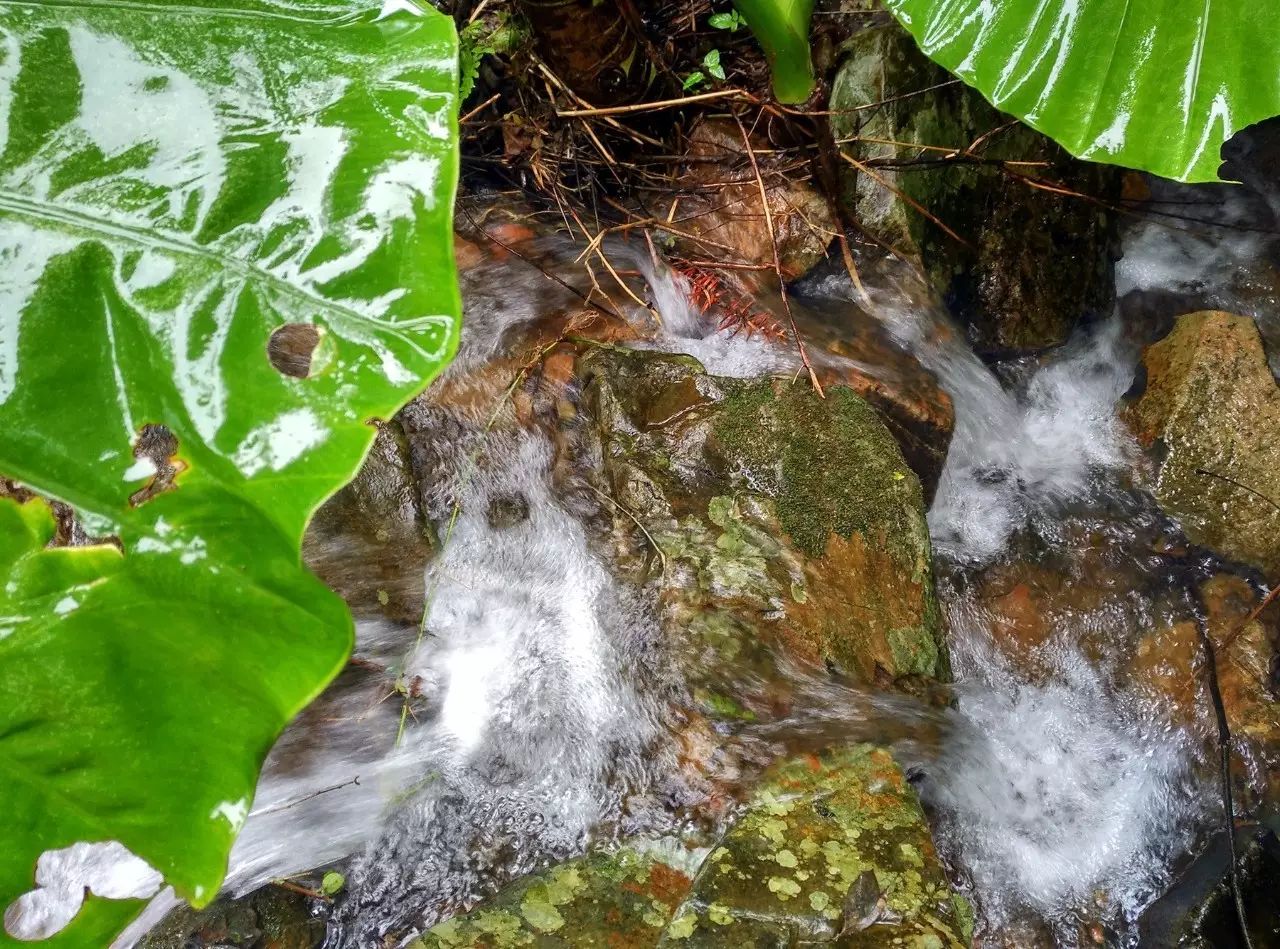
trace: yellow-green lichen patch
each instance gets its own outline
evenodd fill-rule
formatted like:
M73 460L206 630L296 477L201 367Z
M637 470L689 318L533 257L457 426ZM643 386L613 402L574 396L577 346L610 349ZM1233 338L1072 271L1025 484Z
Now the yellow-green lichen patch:
M806 756L778 764L765 775L752 800L702 868L680 913L698 919L699 927L683 945L725 947L752 944L750 934L767 932L788 940L824 941L836 938L851 889L867 890L872 904L881 901L889 912L875 927L873 946L967 945L970 935L937 857L919 803L888 751L864 745L820 756ZM730 863L745 870L745 874L724 874L717 870ZM727 914L732 921L722 925L702 925L717 922Z
M697 915L694 910L686 908L679 913L668 925L664 934L664 939L683 940L691 936L697 928Z
M467 945L495 949L532 945L554 949L560 947L608 946L612 949L652 947L688 891L689 877L652 855L625 848L618 851L597 853L530 875L508 886L487 904L474 911L438 924L414 945L414 949L458 949Z

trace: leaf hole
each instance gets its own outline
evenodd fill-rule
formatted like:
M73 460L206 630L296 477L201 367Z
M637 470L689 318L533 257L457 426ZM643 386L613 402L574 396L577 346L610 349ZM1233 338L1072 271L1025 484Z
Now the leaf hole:
M267 351L268 359L273 367L283 375L295 378L307 378L312 375L313 359L323 337L321 329L314 324L300 323L290 323L281 326L272 332L268 342Z
M91 843L79 842L62 849L48 850L41 854L36 864L35 887L18 897L4 911L4 930L9 936L22 941L44 940L63 930L76 917L88 893L107 899L137 899L153 897L162 884L162 876L147 863L116 841Z
M135 464L126 475L132 478L151 475L150 481L130 496L130 504L136 508L160 494L176 488L175 478L189 466L177 456L180 441L175 434L164 425L148 423L141 428L133 449Z

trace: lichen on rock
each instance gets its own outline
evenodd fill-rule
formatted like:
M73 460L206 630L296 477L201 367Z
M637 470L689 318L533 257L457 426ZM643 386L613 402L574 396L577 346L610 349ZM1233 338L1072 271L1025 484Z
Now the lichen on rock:
M863 744L848 749L784 761L765 775L747 808L703 862L687 898L664 931L660 947L697 947L759 945L782 946L826 942L852 947L967 947L972 933L972 913L966 901L952 891L934 849L919 802L888 750Z
M412 944L412 949L460 949L473 946L491 949L525 946L574 949L618 949L653 946L689 887L689 877L652 853L624 848L610 852L602 851L534 873L512 883L492 899L466 914L441 922Z
M691 358L598 346L581 360L585 404L594 423L603 493L611 499L616 561L635 581L656 583L674 627L733 632L713 645L720 659L729 661L768 645L870 682L918 677L946 680L948 667L933 583L930 546L919 483L878 414L852 390L833 386L821 397L806 385L775 379L737 380L710 376Z

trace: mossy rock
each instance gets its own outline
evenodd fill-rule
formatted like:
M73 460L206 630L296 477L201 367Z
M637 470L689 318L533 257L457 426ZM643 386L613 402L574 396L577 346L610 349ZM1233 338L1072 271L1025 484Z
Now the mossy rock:
M617 851L596 853L529 875L509 885L493 899L469 913L440 923L411 945L411 949L459 949L466 946L487 949L528 946L546 949L622 949L655 946L660 933L689 889L690 877L652 855L625 848Z
M585 403L595 426L603 491L613 503L613 534L621 567L637 581L657 583L675 628L704 634L723 662L767 663L771 646L870 682L892 682L910 677L946 680L948 667L934 587L930 544L919 483L879 415L852 390L836 386L819 396L805 384L773 379L743 380L712 377L690 358L598 346L580 361Z
M138 943L137 949L316 949L324 940L326 929L324 919L311 913L312 899L272 884L239 898L221 898L199 912L185 905L173 911Z
M968 903L952 891L938 859L919 802L888 750L861 744L848 749L785 761L766 774L747 808L705 860L694 881L692 891L665 929L660 947L788 946L827 942L846 947L915 947L933 949L969 946L973 919Z
M832 127L838 139L861 138L843 146L855 159L915 162L876 170L892 188L847 165L844 201L861 226L920 265L950 310L966 327L977 351L991 355L1025 353L1064 343L1080 316L1109 314L1115 298L1113 259L1118 255L1116 216L1106 208L1119 197L1122 175L1118 169L1073 159L1051 140L994 109L977 93L928 60L901 26L889 21L854 33L844 44L845 57L831 88ZM910 197L963 239L963 244L909 204ZM1001 160L1028 163L1002 167ZM967 157L948 161L948 153Z
M1122 413L1141 442L1163 459L1152 491L1163 509L1179 522L1189 539L1226 557L1262 569L1270 579L1280 574L1280 463L1280 391L1269 368L1257 326L1250 318L1211 310L1178 317L1171 332L1144 352L1145 390Z

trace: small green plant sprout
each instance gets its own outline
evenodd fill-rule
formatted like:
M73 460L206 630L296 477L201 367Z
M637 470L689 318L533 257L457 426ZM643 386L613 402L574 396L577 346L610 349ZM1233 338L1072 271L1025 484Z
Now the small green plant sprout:
M708 22L713 28L735 32L740 28L746 25L746 21L736 9L732 11L714 14L709 18Z
M691 73L684 79L682 86L683 91L689 91L697 88L707 81L708 75L719 80L723 80L727 77L721 61L721 55L719 49L713 49L704 56L702 63L702 69L696 70Z
M703 60L703 66L708 74L713 77L720 80L724 80L726 76L724 69L721 63L721 55L719 49L712 49L705 56Z
M321 882L320 891L324 896L332 898L342 891L345 886L345 879L344 875L335 871L329 871L324 874Z

